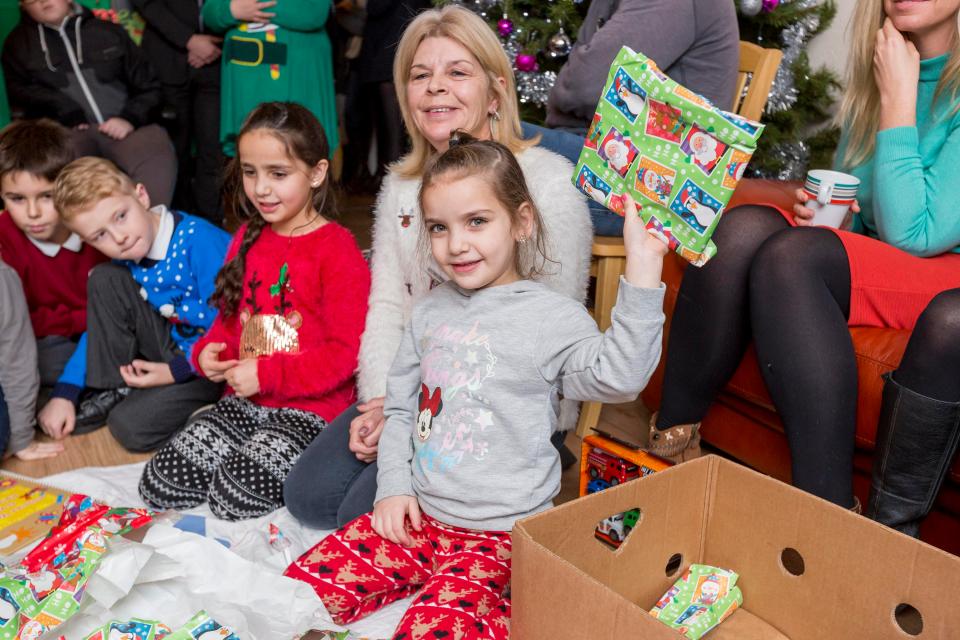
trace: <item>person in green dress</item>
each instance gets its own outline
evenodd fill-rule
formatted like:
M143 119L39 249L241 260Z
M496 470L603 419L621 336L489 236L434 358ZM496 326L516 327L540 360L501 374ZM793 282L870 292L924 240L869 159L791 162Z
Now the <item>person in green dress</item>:
M221 121L220 137L225 155L234 156L236 136L247 114L262 101L292 101L305 106L320 120L330 143L331 154L339 144L331 44L324 26L331 13L331 0L205 0L202 10L202 20L209 31L224 34L222 66Z

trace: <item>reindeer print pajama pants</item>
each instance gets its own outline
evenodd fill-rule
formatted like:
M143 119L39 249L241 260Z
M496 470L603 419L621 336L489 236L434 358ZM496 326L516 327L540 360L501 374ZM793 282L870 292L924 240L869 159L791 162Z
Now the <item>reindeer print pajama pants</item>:
M371 514L365 514L322 540L287 568L285 575L308 582L315 590L337 624L347 624L407 596L417 594L397 627L392 640L444 639L448 640L481 639L506 640L509 636L510 600L504 595L510 579L511 538L509 532L486 532L463 529L441 523L425 515L423 530L419 533L407 527L415 543L411 549L383 539L371 527Z
M263 407L239 396L226 396L210 409L199 414L147 463L140 481L139 492L146 503L155 509L183 509L193 507L207 501L213 514L224 520L239 520L257 517L270 513L283 505L283 484L291 468L305 448L327 425L318 414L296 409Z

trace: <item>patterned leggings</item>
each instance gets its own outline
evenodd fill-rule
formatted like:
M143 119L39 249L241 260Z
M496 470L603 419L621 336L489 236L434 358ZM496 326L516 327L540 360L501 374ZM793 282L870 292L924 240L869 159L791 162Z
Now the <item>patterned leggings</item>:
M140 495L149 506L158 509L181 509L193 507L207 501L216 517L226 520L239 520L257 517L270 513L283 505L283 484L289 471L307 445L324 429L326 423L320 416L304 410L265 408L237 396L227 396L209 410L199 414L147 463L139 484Z
M307 582L312 586L337 624L347 624L397 600L419 592L397 627L393 640L412 640L446 638L451 640L480 639L506 640L509 636L510 600L504 595L510 579L511 538L509 532L487 532L468 530L446 525L424 515L424 529L418 533L407 527L415 546L408 548L380 538L372 528L370 514L365 514L326 537L287 568L285 575Z

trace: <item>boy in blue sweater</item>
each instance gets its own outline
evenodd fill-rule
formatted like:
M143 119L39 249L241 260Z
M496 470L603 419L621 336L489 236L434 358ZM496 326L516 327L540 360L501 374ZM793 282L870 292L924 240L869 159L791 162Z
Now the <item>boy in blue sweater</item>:
M217 312L208 304L231 237L226 232L199 218L161 206L150 208L149 194L142 184L136 184L108 160L86 156L71 163L60 173L55 186L55 204L68 228L114 261L94 269L88 281L88 328L53 392L54 396L38 417L44 430L56 439L74 431L75 405L80 390L85 386L100 389L117 389L107 421L114 436L129 451L150 451L162 445L181 427L195 410L220 398L222 387L194 374L188 359L192 345L211 325Z

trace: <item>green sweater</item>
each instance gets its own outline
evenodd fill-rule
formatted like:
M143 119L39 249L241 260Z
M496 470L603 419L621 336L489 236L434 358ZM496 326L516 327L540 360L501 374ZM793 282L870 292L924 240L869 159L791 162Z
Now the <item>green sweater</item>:
M287 101L296 102L310 109L323 125L332 155L338 144L337 114L335 101L331 43L324 27L331 10L331 0L280 0L268 11L276 14L265 30L262 26L238 22L231 14L229 0L207 0L202 9L202 19L209 30L224 34L222 66L221 115L220 137L226 155L234 156L236 135L249 112L264 101Z
M960 215L952 198L960 182L960 114L956 109L958 99L950 100L948 95L934 103L934 93L949 56L945 55L921 61L916 112L916 126L891 128L878 132L874 156L864 163L851 169L842 166L841 160L846 144L844 136L837 152L835 164L839 170L851 173L862 180L858 194L861 213L854 221L854 230L878 239L918 257L930 257L946 252L960 252Z

